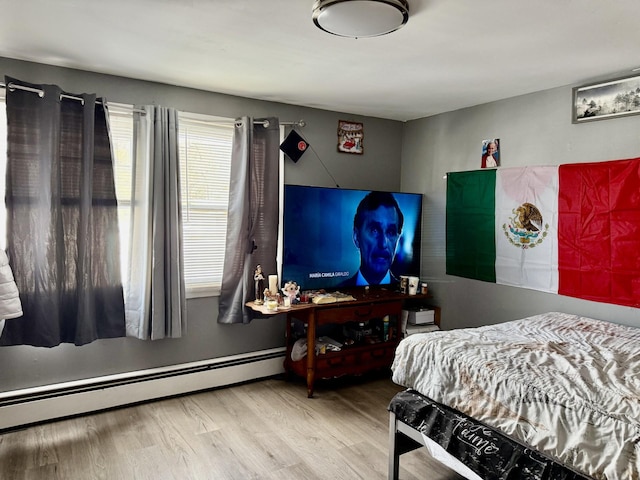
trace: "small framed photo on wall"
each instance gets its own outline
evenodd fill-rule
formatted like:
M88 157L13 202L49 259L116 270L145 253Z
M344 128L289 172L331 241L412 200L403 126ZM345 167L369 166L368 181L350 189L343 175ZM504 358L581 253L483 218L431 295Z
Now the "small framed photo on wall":
M494 139L489 139L483 140L482 145L481 168L495 168L500 166L500 142L498 138Z
M353 122L340 120L338 126L338 151L342 153L361 154L363 153L363 145L364 137L363 124L358 122Z

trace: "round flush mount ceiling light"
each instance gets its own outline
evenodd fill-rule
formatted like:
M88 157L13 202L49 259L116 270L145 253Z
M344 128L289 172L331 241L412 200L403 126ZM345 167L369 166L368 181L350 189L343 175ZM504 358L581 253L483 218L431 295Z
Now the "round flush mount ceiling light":
M388 34L400 28L407 23L409 16L409 7L406 0L316 0L313 6L313 20L316 26L329 33L339 36L357 38L373 37Z

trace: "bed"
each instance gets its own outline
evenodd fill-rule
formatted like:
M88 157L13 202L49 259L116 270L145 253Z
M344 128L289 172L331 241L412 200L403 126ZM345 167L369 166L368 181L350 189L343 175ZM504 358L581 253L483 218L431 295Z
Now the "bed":
M585 479L608 480L640 480L640 329L564 313L552 312L500 324L481 327L412 335L402 340L398 346L392 367L394 382L408 388L394 397L390 404L390 478L397 478L402 453L425 445L433 455L470 479L570 480Z

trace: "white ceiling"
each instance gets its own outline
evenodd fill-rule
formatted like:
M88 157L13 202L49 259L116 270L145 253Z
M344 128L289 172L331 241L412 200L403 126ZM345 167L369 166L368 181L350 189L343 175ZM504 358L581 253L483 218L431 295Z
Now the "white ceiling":
M624 75L640 65L640 0L408 0L411 13L407 26L389 35L358 40L333 36L316 29L311 19L312 0L0 0L0 56L166 83L272 101L404 121L554 87L579 84L599 77Z

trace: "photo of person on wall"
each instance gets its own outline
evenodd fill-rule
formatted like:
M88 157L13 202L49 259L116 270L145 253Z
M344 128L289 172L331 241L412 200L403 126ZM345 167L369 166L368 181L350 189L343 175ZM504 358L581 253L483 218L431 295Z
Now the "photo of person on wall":
M481 168L494 168L500 166L499 139L490 139L488 140L483 140L482 151Z

